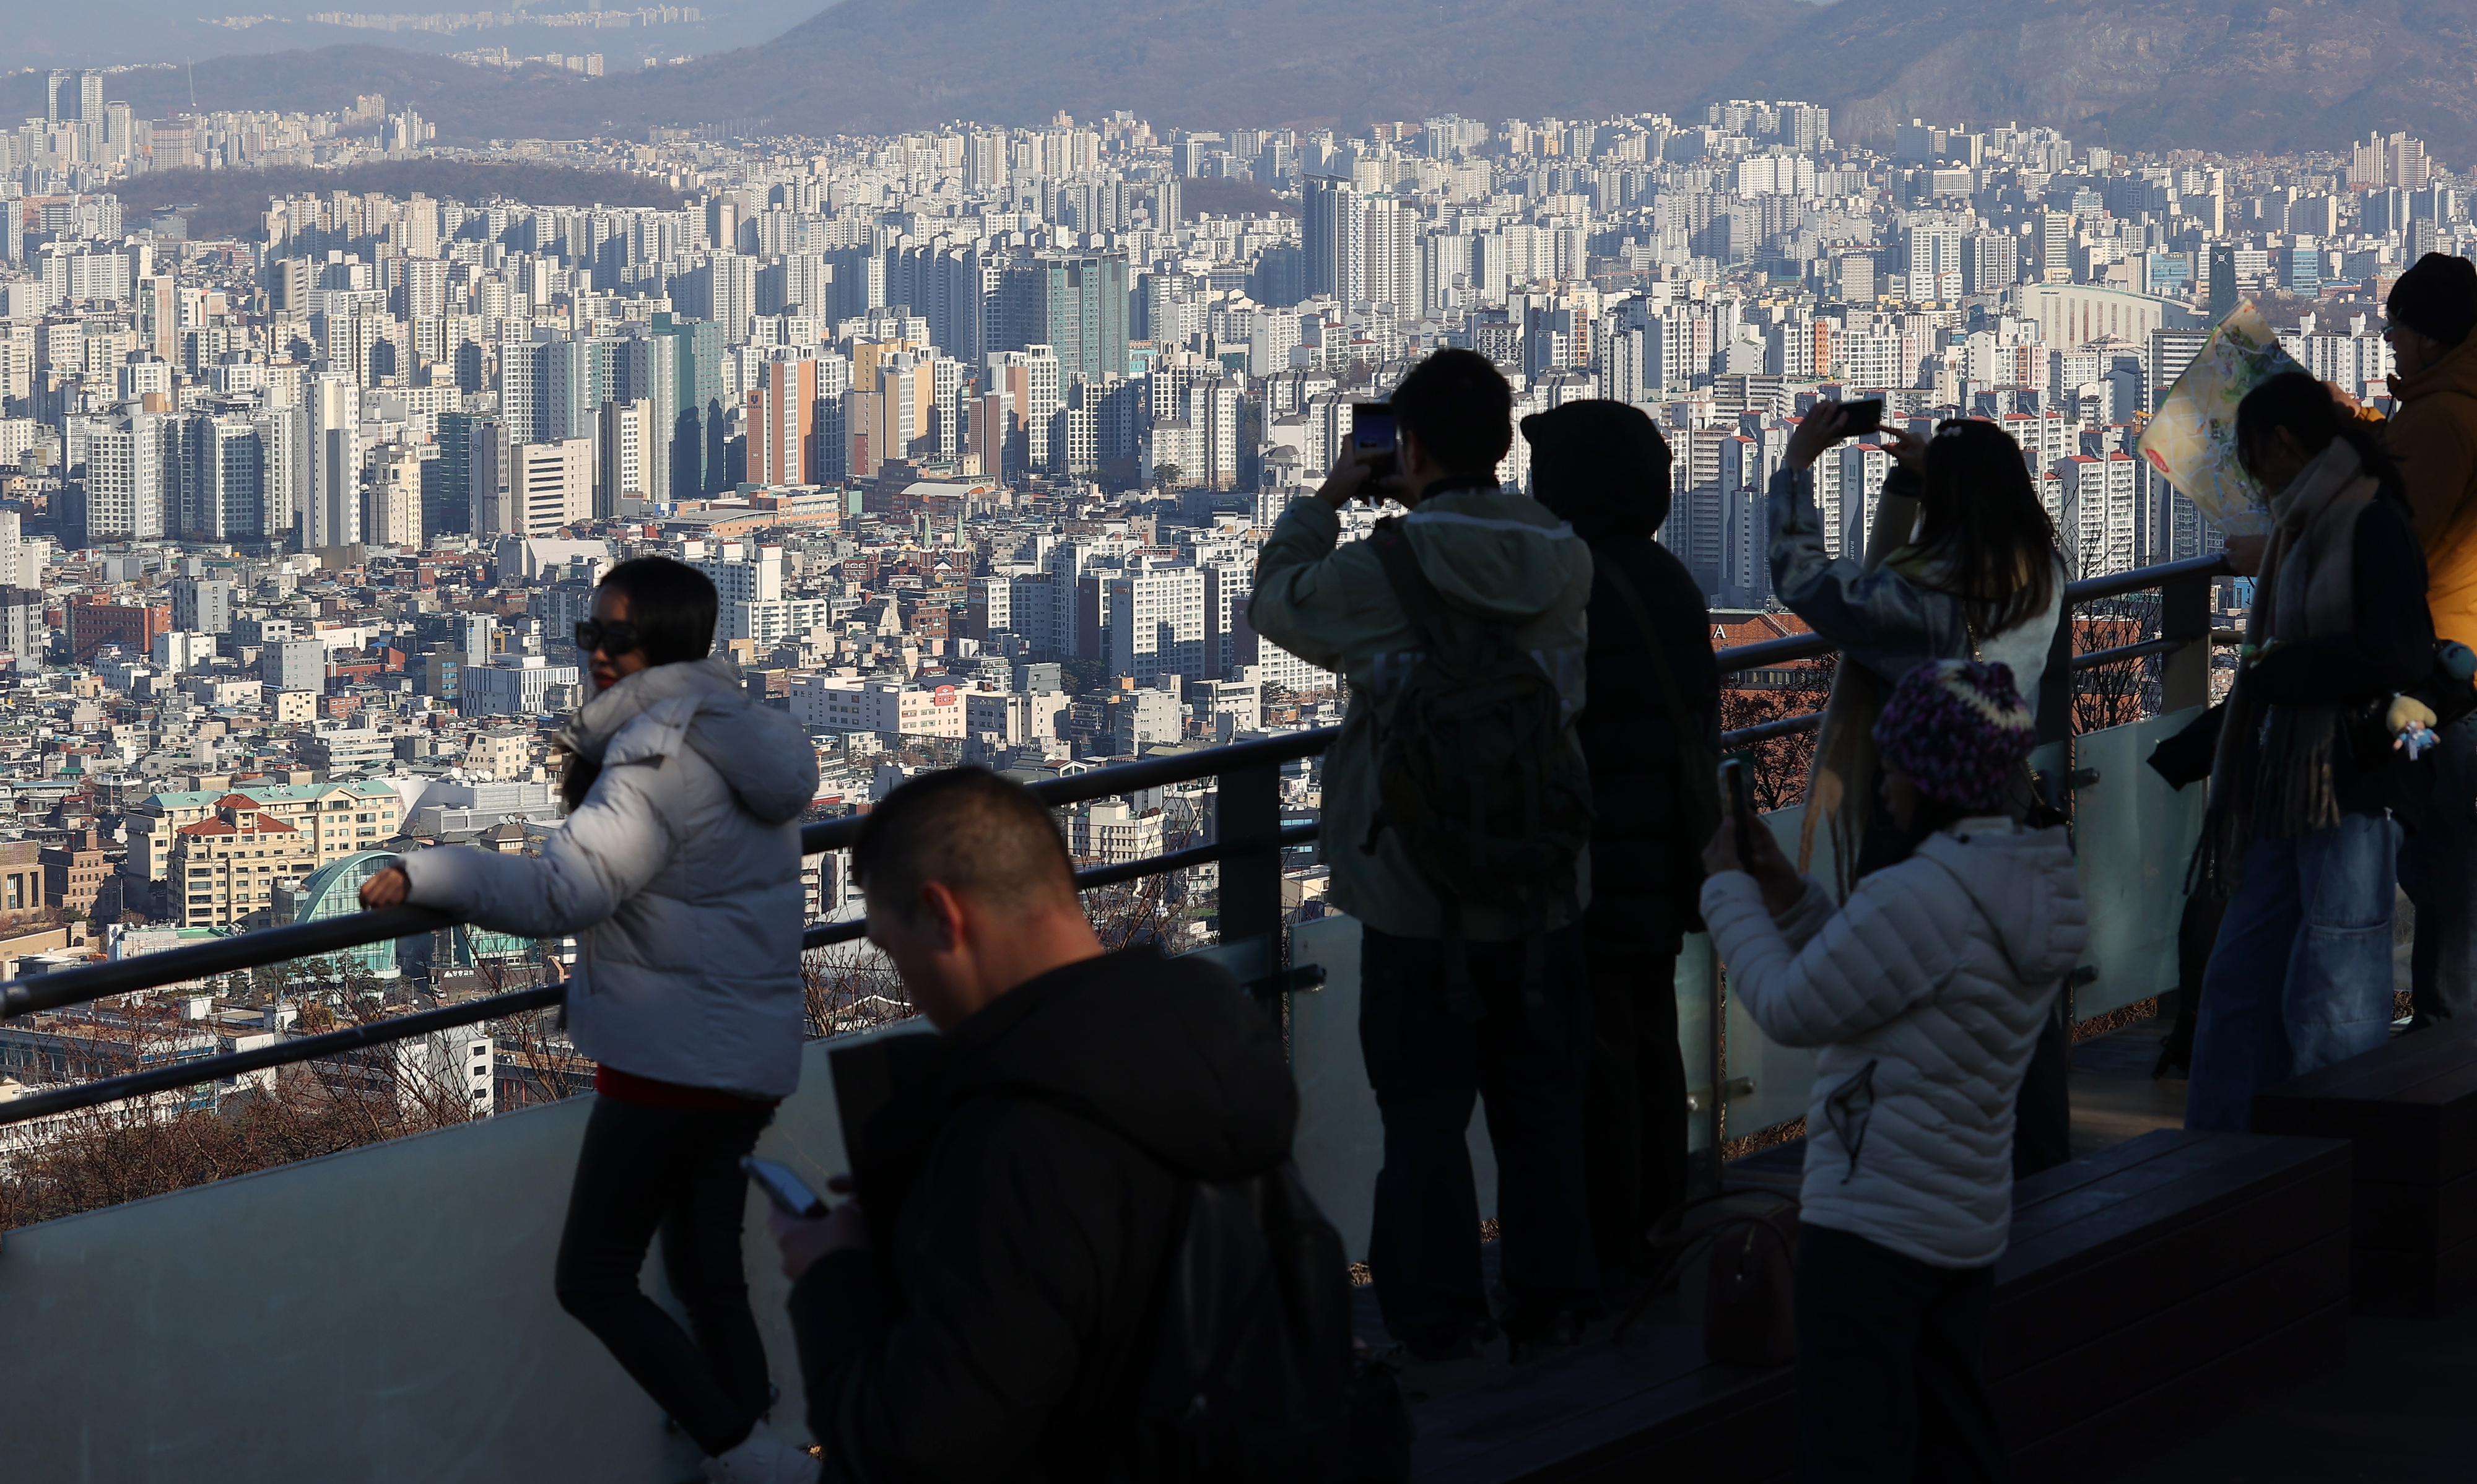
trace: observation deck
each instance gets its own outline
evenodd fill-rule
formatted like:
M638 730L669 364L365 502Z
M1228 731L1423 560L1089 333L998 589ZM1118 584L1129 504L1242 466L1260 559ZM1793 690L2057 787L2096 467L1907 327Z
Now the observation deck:
M0 1309L15 1320L0 1373L0 1451L16 1478L98 1481L595 1479L619 1484L674 1484L696 1473L696 1452L553 1297L551 1271L588 1100L569 1098L7 1231L0 1239ZM2277 1131L2206 1137L2181 1132L2181 1083L2149 1080L2159 1022L2135 1019L2074 1048L2074 1161L2022 1183L1989 1349L1997 1404L2023 1480L2336 1480L2464 1478L2476 1448L2477 1332L2450 1276L2477 1251L2477 1038L2400 1038L2329 1087L2290 1084ZM1579 1347L1404 1370L1419 1422L1416 1474L1425 1480L1790 1479L1796 1467L1789 1373L1709 1363L1699 1345L1699 1270L1616 1339L1604 1323ZM2115 1026L2174 988L2184 867L2200 824L2198 790L2171 791L2142 761L2207 699L2213 557L2073 585L2076 605L2150 604L2139 641L2050 664L2039 768L2067 791L2092 928L2068 1014L2086 1031ZM1302 1104L1295 1157L1356 1258L1364 1256L1382 1132L1357 1048L1358 925L1284 910L1284 873L1314 847L1315 825L1285 822L1281 775L1331 745L1329 730L1156 756L1036 784L1053 806L1213 779L1213 837L1187 850L1081 873L1087 890L1214 866L1219 958L1285 1024ZM1745 1193L1792 1190L1814 1058L1764 1039L1696 938L1678 963L1676 985L1698 1183ZM0 1138L87 1107L146 1106L279 1068L456 1033L555 1003L546 985L96 1081L36 1089L0 1107ZM11 1019L437 931L439 914L407 908L320 919L6 985ZM758 1147L819 1181L846 1165L826 1054L840 1037L808 1045L802 1081ZM775 1427L802 1434L784 1281L753 1191L745 1256L754 1307L786 1401ZM2139 677L2155 715L2075 734L2072 676L2111 665ZM1802 636L1722 653L1728 672L1798 664L1829 650ZM2418 1265L2436 1276L2410 1316L2374 1277ZM1739 750L1814 727L1813 715L1769 719L1725 739ZM1495 1168L1478 1120L1469 1136L1484 1212L1494 1205ZM847 848L856 821L808 826L811 854ZM858 940L863 923L813 926L813 950ZM659 1262L648 1262L647 1289L667 1303ZM1793 807L1767 822L1793 842ZM855 1034L926 1034L912 1022Z

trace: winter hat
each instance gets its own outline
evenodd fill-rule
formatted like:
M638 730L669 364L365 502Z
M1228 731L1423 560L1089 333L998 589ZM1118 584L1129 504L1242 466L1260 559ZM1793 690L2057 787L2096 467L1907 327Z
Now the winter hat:
M2459 346L2477 326L2477 264L2464 258L2430 252L2400 275L2388 296L2386 310L2389 320L2448 346Z
M1912 777L1921 796L1969 812L2001 812L2010 779L2036 744L2035 718L2015 688L2010 665L1948 659L1921 664L1903 678L1884 706L1871 733L1884 760Z
M1520 429L1531 449L1531 482L1534 496L1589 541L1611 536L1650 535L1664 523L1669 511L1671 453L1657 426L1639 407L1612 400L1588 399L1569 402L1521 419Z

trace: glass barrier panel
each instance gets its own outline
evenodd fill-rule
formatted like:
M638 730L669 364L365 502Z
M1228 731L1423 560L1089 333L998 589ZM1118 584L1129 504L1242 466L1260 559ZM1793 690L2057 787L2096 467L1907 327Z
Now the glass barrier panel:
M2205 800L2201 784L2176 790L2145 763L2152 749L2198 717L2201 708L2189 708L2139 722L2080 735L2074 742L2074 768L2089 780L2076 789L2072 805L2079 876L2089 916L2089 939L2082 964L2096 975L2073 991L2072 1014L2085 1021L2174 989L2178 980L2177 942L2188 867L2201 829Z
M197 1082L78 1108L36 1114L0 1125L0 1228L18 1226L320 1155L398 1139L592 1091L594 1066L577 1053L551 1006L249 1070L203 1070ZM505 937L456 927L29 1013L0 1024L0 1076L12 1079L11 1101L256 1051L549 983L573 954L565 945ZM131 926L109 941L113 960L138 959L254 931L234 926ZM294 923L321 917L319 897L288 893L278 904ZM335 890L348 896L360 882L346 876Z
M1291 930L1292 966L1318 965L1326 971L1323 987L1290 996L1290 1050L1301 1103L1293 1154L1304 1183L1340 1233L1353 1262L1365 1260L1376 1175L1383 1163L1383 1126L1362 1056L1358 1032L1361 928L1355 918L1331 915L1297 924ZM1466 1134L1482 1219L1495 1215L1497 1173L1484 1120L1476 1104Z
M1687 934L1678 956L1673 981L1679 1043L1689 1094L1688 1147L1690 1152L1711 1149L1714 1121L1710 1115L1712 1090L1719 1080L1719 1064L1715 1061L1713 1042L1712 1009L1717 996L1716 969L1708 933Z
M1814 1050L1780 1046L1763 1033L1738 996L1725 997L1725 1072L1727 1091L1724 1136L1733 1141L1805 1116L1814 1082ZM1802 804L1767 813L1763 820L1790 859L1795 860L1804 813ZM1835 869L1829 831L1818 829L1810 874L1829 881ZM1724 994L1726 986L1726 964L1721 966Z

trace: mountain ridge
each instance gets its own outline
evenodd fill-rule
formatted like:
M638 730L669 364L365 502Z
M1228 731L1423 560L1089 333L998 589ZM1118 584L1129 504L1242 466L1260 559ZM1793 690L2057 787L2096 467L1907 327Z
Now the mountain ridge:
M1475 117L1595 117L1654 110L1695 118L1706 102L1732 97L1799 98L1832 107L1838 137L1881 144L1903 119L2054 125L2083 143L2232 152L2339 151L2369 130L2413 132L2447 164L2477 161L2477 8L2455 0L1568 0L1544 8L1514 0L1364 0L1346 11L1295 0L842 0L763 45L590 82L538 68L515 75L370 45L213 59L194 69L202 108L336 108L373 89L434 119L443 141L643 135L645 127L763 117L776 134L893 133L962 119L1018 126L1125 108L1163 128L1364 123L1453 111ZM187 104L188 76L178 71L120 74L140 111L159 117ZM0 79L0 108L41 109L39 75ZM1328 37L1306 48L1267 38Z

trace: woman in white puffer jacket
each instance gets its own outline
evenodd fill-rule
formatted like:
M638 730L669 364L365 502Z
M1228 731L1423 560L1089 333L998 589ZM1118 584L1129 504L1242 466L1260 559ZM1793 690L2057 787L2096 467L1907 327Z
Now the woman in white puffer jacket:
M749 1306L740 1249L746 1181L738 1163L798 1080L805 1024L800 824L818 781L814 746L788 714L754 705L731 661L711 655L719 596L705 575L665 557L621 561L598 584L593 617L576 627L596 693L557 735L569 759L563 782L567 817L536 856L450 848L415 852L364 885L365 906L430 905L491 929L538 938L578 935L583 958L566 990L565 1020L576 1049L596 1062L595 1100L580 1152L554 1278L559 1298L705 1452L710 1478L780 1484L814 1479L817 1464L766 1428L771 1390L763 1342ZM640 1290L638 1276L658 1229L670 1289L688 1317L685 1327Z
M1752 875L1740 868L1728 824L1709 848L1702 908L1733 991L1772 1040L1818 1049L1804 1176L1796 1290L1802 1452L1808 1481L2002 1479L2006 1454L1981 1380L1980 1358L1994 1265L2010 1235L2014 1103L2042 1024L2086 941L2086 915L2064 829L2025 830L2003 809L2009 781L2035 743L2035 726L2004 665L1947 660L1922 665L1902 680L1873 729L1883 760L1885 812L1915 842L1911 858L1864 878L1838 909L1821 881L1798 877L1765 829L1755 829Z

